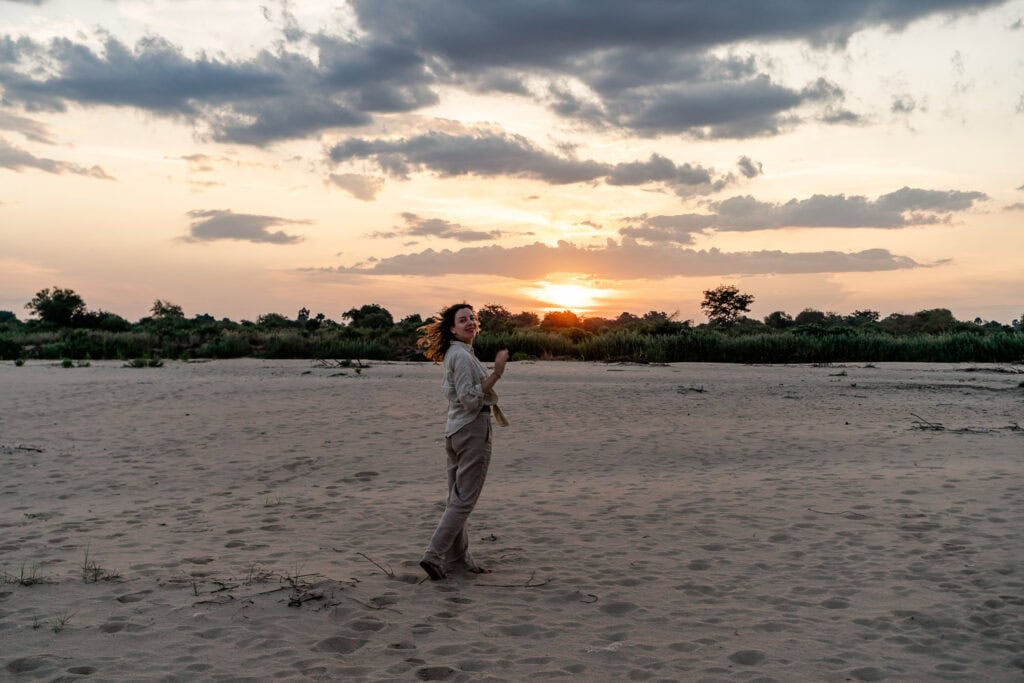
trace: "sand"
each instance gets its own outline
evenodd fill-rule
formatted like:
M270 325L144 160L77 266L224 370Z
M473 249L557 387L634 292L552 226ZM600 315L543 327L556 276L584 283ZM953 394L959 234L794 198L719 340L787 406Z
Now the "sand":
M296 362L245 359L133 369L108 361L67 369L48 362L0 363L0 678L13 680L178 681L194 680L511 681L542 679L689 681L1022 681L1024 670L1024 379L1020 366L899 364L813 366L629 365L547 362L511 364L499 392L511 425L496 429L494 461L470 530L476 557L495 571L429 582L416 564L444 505L441 369L429 364L374 362L359 371Z

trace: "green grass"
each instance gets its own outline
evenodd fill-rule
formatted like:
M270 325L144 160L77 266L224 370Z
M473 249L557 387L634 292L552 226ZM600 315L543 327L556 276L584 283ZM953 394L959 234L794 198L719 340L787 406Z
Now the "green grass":
M614 330L597 334L574 328L555 331L537 328L479 335L474 345L479 358L490 363L499 349L508 349L514 359L573 359L591 361L767 363L867 362L1024 362L1024 333L1019 331L971 329L937 334L893 334L878 330L860 330L846 326L832 328L805 326L789 330L743 332L739 329L686 328L674 334L653 334L636 330ZM159 367L160 358L208 359L241 357L314 359L425 360L415 344L416 335L396 327L390 330L355 330L341 326L322 329L265 329L250 325L228 326L215 324L189 328L158 328L119 332L80 329L11 331L0 333L0 357L16 361L30 358L60 361L65 368L69 362L90 359L121 359L130 367Z

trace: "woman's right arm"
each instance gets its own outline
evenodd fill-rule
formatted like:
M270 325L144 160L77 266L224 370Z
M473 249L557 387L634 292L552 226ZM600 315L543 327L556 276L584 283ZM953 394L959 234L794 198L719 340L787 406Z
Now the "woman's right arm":
M481 384L483 390L485 394L490 392L503 375L507 363L509 358L509 353L507 349L503 349L498 351L495 358L494 367L492 371L484 380Z

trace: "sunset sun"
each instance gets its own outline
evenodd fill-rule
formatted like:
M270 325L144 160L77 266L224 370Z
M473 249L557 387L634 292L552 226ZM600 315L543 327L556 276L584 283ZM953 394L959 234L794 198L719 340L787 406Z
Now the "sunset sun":
M577 312L593 308L597 305L599 299L607 295L609 291L576 284L558 284L546 282L531 290L531 294L548 307L559 309L566 309Z

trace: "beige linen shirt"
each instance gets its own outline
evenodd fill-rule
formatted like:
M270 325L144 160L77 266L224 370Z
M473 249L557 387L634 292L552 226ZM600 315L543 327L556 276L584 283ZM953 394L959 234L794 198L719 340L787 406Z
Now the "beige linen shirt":
M475 419L484 405L491 406L499 423L505 424L504 417L497 408L497 396L493 391L485 393L481 386L488 373L484 365L477 359L471 346L463 342L454 340L445 354L442 392L449 402L445 433L447 438Z

